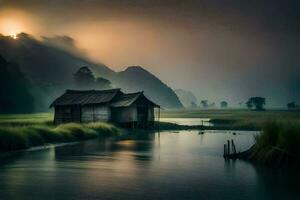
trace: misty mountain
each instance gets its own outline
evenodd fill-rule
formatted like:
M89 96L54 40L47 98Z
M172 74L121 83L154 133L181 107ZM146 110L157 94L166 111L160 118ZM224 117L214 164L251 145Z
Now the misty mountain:
M0 35L0 54L9 62L17 63L20 69L35 87L32 90L36 100L41 102L35 102L39 105L39 111L44 110L51 101L66 89L76 89L74 82L74 75L77 70L84 66L88 66L93 72L96 78L100 77L110 80L114 87L119 87L126 91L134 92L143 90L148 97L157 103L167 108L178 108L182 106L174 91L152 74L140 67L130 67L124 71L120 72L116 72L103 64L93 62L87 58L83 51L77 49L73 39L65 36L50 38L45 38L38 40L27 34L21 32L16 39L6 36Z
M10 37L4 36L0 36L0 54L7 60L12 61L19 64L22 71L27 75L29 79L38 84L53 84L57 85L61 84L65 85L65 84L69 85L72 80L72 75L76 70L82 66L88 65L86 66L92 65L97 68L98 71L104 74L112 73L112 70L107 67L103 65L99 65L79 56L57 47L54 45L50 45L51 41L48 39L44 41L40 41L33 38L29 35L24 33L18 34L18 39L15 40ZM52 39L52 44L56 44L53 41Z
M111 79L114 85L121 88L126 92L144 91L146 96L153 101L159 103L162 107L169 108L181 108L182 104L173 90L155 76L141 67L139 66L129 66L126 70L116 73Z
M193 107L197 106L198 101L195 95L190 91L185 90L181 89L176 89L174 90L177 96L178 96L184 107L188 108L189 107Z

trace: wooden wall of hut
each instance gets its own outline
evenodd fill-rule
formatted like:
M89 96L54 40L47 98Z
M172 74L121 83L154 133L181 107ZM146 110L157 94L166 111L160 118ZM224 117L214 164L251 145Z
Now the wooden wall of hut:
M137 110L135 105L133 105L129 107L124 107L112 108L112 116L111 121L118 123L124 123L137 122Z
M86 106L83 106L82 108L81 117L81 121L84 122L98 122L96 121L108 122L111 118L111 108L106 105L90 105Z
M69 106L55 106L55 110L54 123L57 124L72 122L81 122L81 110L80 106L74 105L75 106L71 106L67 105Z

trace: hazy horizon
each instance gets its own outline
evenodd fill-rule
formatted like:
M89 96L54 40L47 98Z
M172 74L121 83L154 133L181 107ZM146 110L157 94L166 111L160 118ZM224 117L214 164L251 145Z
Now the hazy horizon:
M34 0L22 1L11 0L11 1L0 0L0 33L7 35L23 32L31 34L38 38L45 36L49 37L66 35L75 39L78 48L84 50L91 59L98 62L102 62L116 71L124 70L127 66L140 65L158 77L174 89L185 89L193 92L199 100L206 99L217 103L222 100L226 100L235 105L251 96L266 96L268 106L284 106L291 101L300 102L300 86L299 29L299 3L295 1L237 1L227 0L222 2L213 0L191 1L161 1L155 0L149 1L143 0L123 1L119 0L113 1L104 0L96 1L41 1Z

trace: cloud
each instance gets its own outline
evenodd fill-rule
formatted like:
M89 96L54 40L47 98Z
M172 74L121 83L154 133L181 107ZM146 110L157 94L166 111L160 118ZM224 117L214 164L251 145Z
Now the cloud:
M61 1L42 1L34 0L22 1L13 0L4 2L5 6L0 7L0 12L9 9L19 10L31 17L25 22L30 24L25 31L39 35L46 35L46 40L53 45L58 45L64 48L73 50L79 47L86 50L87 54L94 60L103 62L117 70L121 70L130 65L142 65L173 87L191 90L201 99L217 100L226 98L236 103L245 99L252 95L263 95L268 96L270 105L283 105L291 99L299 101L300 75L299 65L300 59L296 54L300 51L298 44L300 43L299 4L298 0L282 1L277 0L247 1L189 0L191 1L171 0L160 1L156 0L99 0L73 1L69 0Z

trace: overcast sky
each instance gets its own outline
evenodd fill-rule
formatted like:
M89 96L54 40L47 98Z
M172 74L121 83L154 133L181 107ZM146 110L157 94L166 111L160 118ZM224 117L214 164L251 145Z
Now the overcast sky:
M22 31L38 36L67 35L73 37L79 47L85 49L93 60L100 61L117 71L122 70L131 65L140 65L156 75L173 88L189 89L200 99L208 99L212 101L228 100L233 103L244 101L247 97L257 95L265 96L270 105L284 105L289 101L300 101L300 2L296 0L267 1L259 0L200 0L196 1L188 0L94 0L77 1L71 0L53 0L49 1L35 0L0 0L0 33L9 34Z

